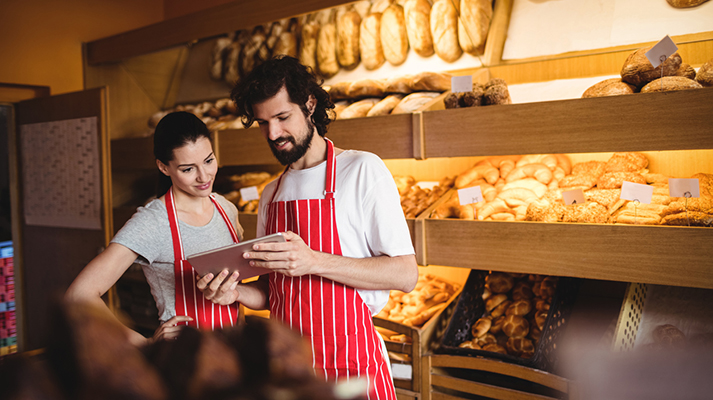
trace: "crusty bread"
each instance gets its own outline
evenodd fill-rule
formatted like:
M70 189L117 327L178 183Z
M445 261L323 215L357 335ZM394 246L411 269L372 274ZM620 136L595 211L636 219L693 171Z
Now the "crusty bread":
M317 43L319 32L319 25L314 22L307 22L302 27L300 35L299 56L300 63L311 68L312 70L317 71Z
M404 96L399 94L395 94L387 96L378 103L371 108L367 114L367 116L375 116L386 115L390 114L395 106L402 100Z
M705 87L709 87L713 86L713 59L710 59L700 67L696 75L695 80L700 84Z
M451 63L459 59L462 54L462 50L458 42L458 14L456 9L451 1L437 1L432 6L430 17L430 24L433 41L434 49L437 55L443 60Z
M368 79L361 79L351 83L347 91L348 98L356 99L360 98L369 97L382 97L384 94L384 81L380 80Z
M605 172L639 172L644 170L648 165L648 159L644 154L636 152L619 152L612 155L605 165Z
M698 89L703 87L701 84L694 80L681 76L665 76L662 78L656 79L650 82L641 88L641 93L663 92L694 89Z
M674 76L680 67L682 60L679 54L675 53L669 57L655 69L653 67L647 58L645 54L650 50L652 46L639 49L629 55L626 60L623 66L620 74L623 81L631 84L639 88L656 79L661 78L661 76Z
M508 337L524 337L528 335L529 329L529 323L524 317L516 315L507 315L503 323L502 330Z
M337 33L336 26L333 22L329 22L320 28L317 41L317 67L319 74L326 78L336 75L340 69L336 54L336 49Z
M413 76L411 75L405 75L403 76L388 78L385 83L385 93L394 93L409 94L413 92L412 84Z
M704 3L709 0L667 0L668 4L676 8L685 8L694 7Z
M460 0L460 16L458 19L458 38L460 46L464 52L475 55L483 54L493 12L492 1L488 0Z
M349 99L349 89L352 83L353 82L342 81L344 82L339 82L331 85L328 92L332 101L336 101L345 99Z
M433 41L430 28L430 18L431 6L428 0L406 0L403 5L405 19L410 47L419 55L423 57L429 57L434 54Z
M339 113L340 119L345 119L365 117L370 109L376 104L380 101L380 99L374 98L368 98L352 103Z
M696 76L696 72L691 65L684 63L683 62L676 73L676 76L681 76L685 77L689 79L695 80Z
M600 97L630 94L634 94L636 87L621 80L621 78L611 78L600 82L590 87L583 93L582 98Z
M412 93L404 97L398 105L392 110L392 114L410 113L416 111L431 101L441 93L434 92L418 92L416 93Z
M385 10L382 15L380 27L380 37L385 59L392 65L397 66L404 63L408 55L408 46L409 46L403 7L395 3Z
M446 73L426 72L422 72L412 76L411 86L414 91L421 91L444 92L450 90L452 75Z
M597 187L601 189L614 189L621 188L624 181L641 184L646 184L646 181L642 175L638 173L634 172L607 172L600 177L597 181Z
M360 30L359 46L362 62L364 66L367 70L375 70L385 63L385 59L380 37L381 13L372 13L363 18L361 23Z
M347 70L352 70L360 63L360 32L361 16L355 11L347 11L338 18L337 25L337 44L336 49L337 55L337 59L341 67Z

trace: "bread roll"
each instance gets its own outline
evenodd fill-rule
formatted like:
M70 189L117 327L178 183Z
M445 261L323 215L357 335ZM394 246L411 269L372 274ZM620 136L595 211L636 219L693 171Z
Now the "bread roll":
M516 315L509 315L505 317L502 328L502 332L509 337L526 337L529 331L529 323L524 317Z
M614 189L621 188L624 181L646 185L646 181L642 175L638 173L634 172L609 172L602 175L597 181L597 187L601 189Z
M507 301L502 302L491 311L490 312L490 317L494 319L504 315L506 310L510 306L512 302L509 300L505 300Z
M523 337L510 337L507 341L505 346L508 352L508 354L519 357L524 356L524 358L530 358L534 353L534 346L531 340Z
M695 80L696 75L696 71L690 65L686 63L682 63L679 69L676 73L676 76L681 76L690 79Z
M378 103L380 99L372 98L364 99L351 104L347 107L339 114L341 119L347 119L354 118L365 117L370 109L376 104Z
M404 95L393 94L395 95L390 95L381 100L381 101L372 107L367 114L367 116L376 116L387 115L391 113L393 109L402 99Z
M464 52L475 55L483 54L493 12L492 1L488 0L460 0L460 16L458 19L458 38L460 46Z
M641 88L641 93L661 92L694 89L698 89L704 87L696 81L682 76L665 76L665 77L653 80Z
M621 71L621 75L622 81L629 83L639 88L641 88L648 83L663 76L674 76L680 67L682 61L679 54L675 53L669 57L655 69L649 61L645 54L653 47L651 46L637 50L628 56Z
M407 34L403 8L397 4L392 4L383 12L380 27L380 38L385 59L391 64L395 66L401 65L406 60L408 53L408 38Z
M516 283L512 290L512 296L513 300L517 301L522 300L531 300L534 296L531 286L525 282L520 281Z
M713 59L710 59L700 67L696 75L695 80L700 84L705 87L709 87L713 86Z
M489 332L495 335L496 335L502 331L502 326L505 320L505 316L504 315L494 319L491 324L490 330Z
M606 163L604 168L606 172L639 172L645 169L648 165L648 159L643 153L633 152L617 152L619 153L614 153ZM596 166L598 172L598 164L587 164L591 166Z
M635 86L634 86L622 81L621 78L611 78L600 82L590 87L583 93L582 98L611 96L635 93Z
M466 341L461 343L460 343L458 347L462 348L466 348L470 349L479 350L482 348L473 341Z
M398 105L393 109L392 114L411 113L421 108L431 101L441 93L433 92L419 92L417 93L412 93L404 97Z
M450 0L441 0L434 3L431 10L430 19L430 25L434 49L437 55L443 60L450 63L454 62L460 58L463 53L458 41L458 17L456 8Z
M385 61L383 50L380 37L380 30L382 13L371 13L362 20L360 28L360 33L359 46L362 62L364 66L367 70L373 70L379 68Z
M385 93L392 93L409 94L413 92L412 82L413 78L411 75L404 75L406 76L395 77L387 79L385 83Z
M337 37L336 26L332 21L322 26L319 32L317 43L317 66L319 74L326 78L331 77L338 73L340 69L336 54L336 45Z
M505 312L505 315L515 315L524 316L530 313L532 309L532 303L528 300L519 300L515 301L509 305Z
M430 23L431 4L426 0L407 0L403 5L408 38L410 45L418 55L425 57L429 57L434 54L433 41L431 34Z
M507 273L497 272L492 272L486 277L485 282L490 291L494 293L506 293L510 291L513 287L514 283L514 278Z
M349 70L356 68L360 61L360 30L361 18L356 11L348 11L339 17L337 24L338 29L337 40L337 58L339 63L344 69Z
M599 224L607 223L609 216L608 209L599 204L594 202L589 202L584 204L580 204L570 205L565 208L565 212L562 221L565 222L588 223L601 223Z
M485 303L485 311L490 312L498 306L504 302L507 301L508 297L506 294L495 294L497 295L492 295Z
M368 15L372 6L371 2L368 0L362 0L354 3L353 4L354 10L358 13L362 20Z
M494 105L511 104L512 102L508 89L506 85L493 85L486 88L485 92L483 96L483 105Z
M685 8L694 7L704 3L709 0L667 0L667 1L672 7L679 8Z
M485 332L482 336L473 339L478 345L482 347L493 344L497 344L497 340L495 336L493 334Z
M328 92L332 101L342 100L345 99L349 99L349 89L352 83L353 82L339 82L330 86L329 90Z
M478 338L484 335L489 332L493 321L489 318L481 318L476 321L471 330L472 335L474 338Z
M352 82L347 90L347 94L348 98L356 99L366 97L383 97L384 93L384 81L379 80L367 79L362 79Z
M313 71L317 71L317 61L316 57L317 53L317 42L319 34L319 25L314 22L308 22L302 26L300 37L299 57L300 63L311 68Z
M229 47L233 42L233 38L231 34L231 36L221 37L216 40L211 53L212 57L212 62L210 72L211 78L215 80L219 80L223 79L224 75L224 71L223 64L227 54Z
M423 91L444 92L450 90L451 86L451 81L452 75L446 73L422 72L413 76L411 84L413 91Z
M483 347L482 350L498 353L503 354L508 354L506 349L502 346L498 344L487 344L489 345Z

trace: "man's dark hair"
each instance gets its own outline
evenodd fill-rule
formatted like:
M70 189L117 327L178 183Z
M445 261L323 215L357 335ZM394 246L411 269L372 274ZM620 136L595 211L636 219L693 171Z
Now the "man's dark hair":
M283 86L286 88L290 101L299 106L305 116L309 116L309 111L306 106L309 96L313 95L317 101L311 120L320 136L324 136L328 130L328 125L333 119L333 112L334 106L328 94L321 86L322 82L312 72L310 68L303 65L295 58L287 56L277 56L259 65L247 76L239 80L231 93L231 98L237 106L238 114L242 118L242 122L245 127L251 126L254 121L253 105L269 99L276 95Z

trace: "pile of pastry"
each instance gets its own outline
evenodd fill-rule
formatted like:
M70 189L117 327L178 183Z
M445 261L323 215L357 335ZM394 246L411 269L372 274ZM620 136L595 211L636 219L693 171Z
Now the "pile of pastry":
M637 50L628 56L620 72L621 78L613 78L602 81L588 88L583 94L582 98L610 96L626 94L684 90L713 86L713 59L706 61L697 73L689 64L683 62L681 57L677 52L670 56L662 63L654 69L645 54L653 47L649 46Z
M290 19L286 19L230 34L217 40L211 55L211 75L213 79L226 81L230 86L241 77L246 75L257 65L273 56L283 54L299 58L301 63L310 67L324 78L332 77L342 70L352 70L361 64L369 71L377 69L387 62L395 67L402 64L408 59L410 48L420 57L428 58L434 55L449 63L455 62L465 53L476 55L483 54L487 35L493 13L492 0L431 1L427 0L365 0L343 5Z
M169 109L159 111L150 116L148 121L148 125L151 135L158 123L166 114L177 111L184 111L192 113L202 120L207 126L210 131L215 131L227 129L242 129L243 125L235 114L236 110L234 102L228 98L223 98L213 102L209 101L203 102L196 104L179 105Z
M455 188L459 189L480 186L484 200L473 204L460 205L457 193L434 210L431 215L432 218L455 218L477 220L525 221L528 205L544 196L550 188L557 188L560 180L571 172L571 161L566 155L554 154L540 154L521 156L498 156L484 159L471 168L458 175L455 181Z
M614 153L608 161L592 161L575 164L572 168L572 173L559 181L559 187L548 191L543 198L533 202L528 206L525 219L529 221L557 222L604 223L643 224L650 225L672 225L713 226L713 175L701 173L691 176L700 180L700 198L673 198L669 196L668 177L661 174L649 173L647 169L648 160L643 153ZM648 204L621 199L621 187L624 181L653 186L652 202ZM565 206L562 199L562 191L582 188L586 203Z
M387 304L376 316L376 317L409 326L416 327L422 326L440 311L444 309L450 299L459 291L460 286L428 273L420 273L418 281L414 290L408 293L404 293L396 290L392 290ZM390 336L387 340L392 340Z
M451 188L454 186L455 177L445 177L437 185L430 189L426 188L424 189L420 187L412 176L393 176L398 189L401 201L401 205L406 218L415 218L433 204Z
M471 331L472 339L460 343L458 347L471 349L488 351L530 359L534 355L535 349L543 331L558 281L557 277L496 272L492 272L485 278L485 285L482 297L485 303L484 314L472 326Z
M386 79L361 79L356 81L335 83L329 87L329 96L335 104L335 112L338 119L346 119L370 116L410 113L420 109L451 88L451 75L446 73L424 72L413 75L407 75Z
M504 79L496 78L492 78L484 85L474 81L472 91L464 92L449 93L444 99L444 105L446 109L472 107L491 105L511 104L512 102L507 85Z
M221 187L223 188L222 192L224 197L235 204L238 209L243 212L257 212L259 200L244 200L241 195L240 189L255 186L260 196L266 185L271 182L279 176L279 174L270 174L269 172L259 171L257 172L247 172L247 173L231 175L227 177L228 182L224 182Z

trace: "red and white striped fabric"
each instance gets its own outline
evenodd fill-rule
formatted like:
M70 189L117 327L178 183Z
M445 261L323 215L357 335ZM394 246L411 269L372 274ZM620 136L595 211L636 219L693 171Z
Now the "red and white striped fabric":
M367 377L369 381L368 399L396 399L393 383L377 332L373 326L370 310L354 288L316 275L310 275L292 278L276 272L269 275L271 317L280 320L299 332L310 341L313 352L313 367L329 381L360 377ZM325 199L309 199L273 202L283 176L279 179L268 208L266 234L289 231L295 232L314 250L338 255L342 255L336 221L335 207L336 173L336 159L331 141L327 140L328 145Z
M176 315L189 316L194 320L181 324L211 330L231 327L237 324L239 313L238 302L234 303L228 306L217 305L203 297L202 293L196 288L196 280L197 274L185 257L172 190L172 188L167 191L165 198L169 222L171 229L174 253L175 293L175 303ZM239 242L238 236L226 213L211 194L210 198L227 225L234 242Z

